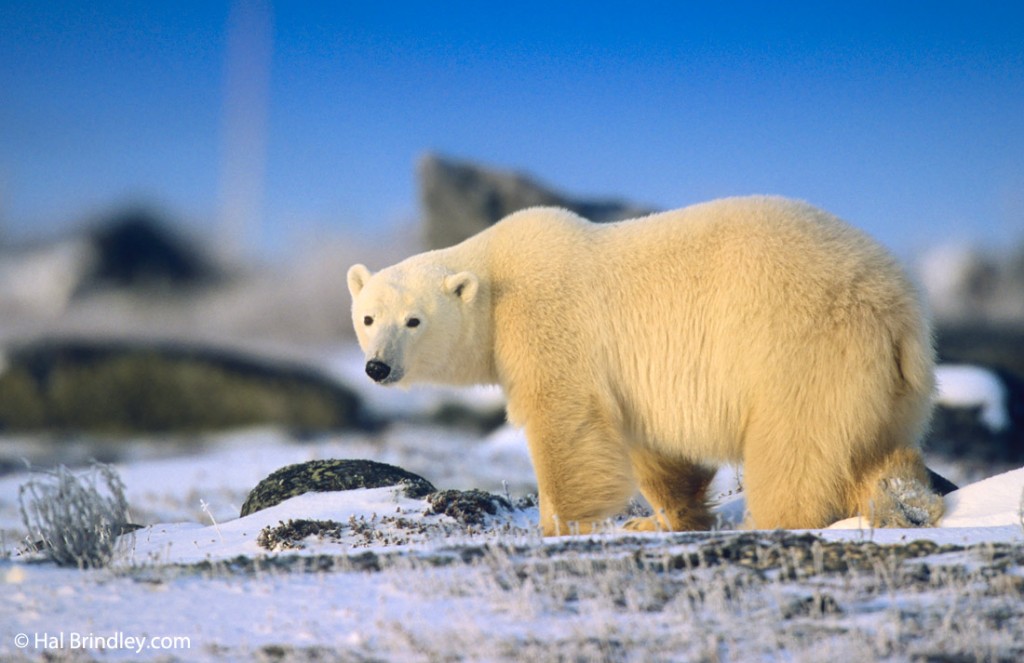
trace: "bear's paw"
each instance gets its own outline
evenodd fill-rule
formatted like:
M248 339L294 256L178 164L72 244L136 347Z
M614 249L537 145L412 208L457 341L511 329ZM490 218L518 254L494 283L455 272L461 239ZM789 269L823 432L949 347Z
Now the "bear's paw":
M896 528L914 528L934 526L944 513L944 500L919 481L905 478L891 478L881 482L878 496L872 506L872 523L875 527Z

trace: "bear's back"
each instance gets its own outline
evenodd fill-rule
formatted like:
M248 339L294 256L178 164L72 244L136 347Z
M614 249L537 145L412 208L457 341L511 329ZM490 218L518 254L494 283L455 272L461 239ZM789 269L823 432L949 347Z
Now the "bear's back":
M594 226L600 262L609 268L613 277L599 281L609 285L609 297L618 292L628 296L657 297L664 303L682 296L686 304L719 302L724 306L779 312L795 309L817 309L859 305L886 308L908 304L915 294L908 278L891 254L864 233L836 217L805 203L777 197L756 196L724 199L628 221Z

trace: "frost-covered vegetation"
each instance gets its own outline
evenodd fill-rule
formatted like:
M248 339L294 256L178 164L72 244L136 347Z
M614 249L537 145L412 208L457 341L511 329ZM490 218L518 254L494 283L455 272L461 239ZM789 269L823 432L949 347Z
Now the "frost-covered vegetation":
M41 553L59 565L86 568L106 566L113 557L120 537L127 534L129 522L127 501L124 494L124 486L116 471L111 466L95 463L88 471L75 474L62 465L51 471L38 473L19 488L18 499L22 522L28 534L28 548Z

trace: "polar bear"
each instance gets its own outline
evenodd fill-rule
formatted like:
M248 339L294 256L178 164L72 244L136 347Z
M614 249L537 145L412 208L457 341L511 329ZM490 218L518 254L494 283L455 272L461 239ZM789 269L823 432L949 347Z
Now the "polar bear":
M894 258L865 234L809 204L772 196L724 199L617 223L595 224L561 208L533 208L520 211L453 247L422 253L374 274L360 264L348 270L353 320L369 377L384 386L428 382L453 385L498 384L505 390L508 419L525 430L539 488L541 524L545 536L588 531L622 509L638 487L655 514L626 523L631 530L708 529L714 522L706 493L718 464L743 463L749 528L818 528L860 514L877 526L933 525L942 513L942 499L930 491L918 444L930 417L934 362L931 335L917 292Z

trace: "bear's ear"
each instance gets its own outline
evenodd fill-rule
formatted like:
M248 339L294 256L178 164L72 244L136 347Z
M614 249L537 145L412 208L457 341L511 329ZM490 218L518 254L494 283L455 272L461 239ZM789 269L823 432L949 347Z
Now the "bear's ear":
M465 271L453 275L447 276L444 281L444 288L446 292L460 298L463 302L468 303L474 299L478 291L479 285L479 281L475 274Z
M363 288L372 275L369 271L363 264L355 264L347 271L347 277L348 287L351 295L354 299Z

